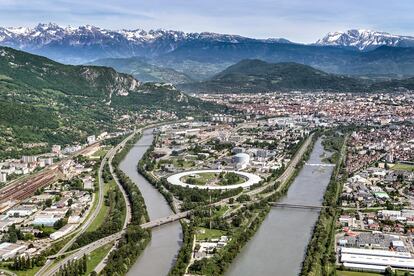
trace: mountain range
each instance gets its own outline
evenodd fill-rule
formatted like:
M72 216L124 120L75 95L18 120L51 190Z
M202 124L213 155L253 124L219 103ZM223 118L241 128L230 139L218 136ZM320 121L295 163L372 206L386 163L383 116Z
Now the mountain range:
M41 23L33 28L19 27L0 28L0 44L3 45L43 55L56 60L69 63L82 63L100 58L105 58L141 56L158 56L173 51L185 43L193 41L211 41L237 43L258 40L235 35L218 34L206 32L198 33L185 33L180 31L166 30L161 29L146 31L141 29L112 31L89 25L77 27L62 27L54 23L44 24ZM288 43L289 41L282 39L273 39L269 40L259 40L263 41Z
M176 84L187 83L194 81L190 77L183 73L177 71L173 69L154 65L149 63L146 58L136 57L132 57L128 58L113 58L99 59L87 64L90 65L105 66L114 68L118 72L130 74L140 81L145 82L155 82Z
M292 62L305 64L330 73L350 75L361 75L378 78L398 78L414 76L414 50L412 37L392 35L387 33L362 30L351 30L343 32L331 33L314 43L309 45L291 42L285 39L257 39L233 35L211 33L207 32L199 33L186 33L178 31L164 30L155 30L145 31L141 29L112 31L88 25L79 27L61 27L55 24L40 24L33 28L14 27L10 28L0 28L0 44L44 56L60 62L72 64L89 63L99 59L129 58L138 56L147 63L158 67L172 69L189 77L196 80L203 80L208 79L233 64L245 59L260 59L271 63L286 62ZM105 65L114 67L123 62L112 60Z
M363 51L372 50L380 46L407 47L414 47L414 37L408 36L395 35L384 32L380 32L368 30L363 30L351 29L351 30L335 32L331 32L321 39L319 39L314 45L327 46L338 46L342 47L355 48Z
M16 50L11 48L0 47L0 157L9 156L19 156L23 153L17 151L24 149L23 143L44 142L51 144L55 143L64 145L78 141L85 141L86 136L108 130L113 130L124 127L129 127L130 120L137 119L137 114L146 114L150 116L159 110L166 112L173 112L181 117L194 113L195 109L199 115L201 110L220 109L216 106L188 96L178 91L173 86L154 84L143 84L130 75L119 73L108 67L64 65L43 57Z
M190 93L255 93L266 92L289 91L319 91L342 92L364 92L379 91L414 90L414 78L405 79L380 82L374 82L371 80L356 78L346 76L327 73L309 66L296 63L270 63L255 59L243 60L236 64L229 67L208 80L198 82L179 85L178 87Z

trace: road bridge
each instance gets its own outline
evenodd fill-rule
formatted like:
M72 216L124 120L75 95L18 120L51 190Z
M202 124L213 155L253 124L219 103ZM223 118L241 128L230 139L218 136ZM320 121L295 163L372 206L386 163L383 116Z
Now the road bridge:
M88 250L95 247L98 243L101 246L114 241L120 239L125 231L125 229L121 231L107 237L101 239L85 246L69 252L64 252L53 255L48 256L48 259L56 259L57 257L69 255L72 253L82 251L85 255L92 251ZM183 212L177 213L169 216L160 218L140 225L142 229L150 229L166 224L188 217L191 213L191 211L185 211Z
M306 166L314 166L329 167L334 167L335 165L336 164L322 163L305 163Z
M272 207L282 208L286 208L303 209L319 209L329 208L329 206L315 205L296 204L282 203L281 203L271 202Z

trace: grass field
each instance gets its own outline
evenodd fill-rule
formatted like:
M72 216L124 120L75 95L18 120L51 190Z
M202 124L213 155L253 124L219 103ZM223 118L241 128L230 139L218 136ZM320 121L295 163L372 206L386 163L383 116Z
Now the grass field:
M220 209L213 214L213 217L222 217L223 215L229 208L228 206L222 206Z
M87 273L86 271L85 275L90 275L90 274L96 267L107 254L109 252L113 245L113 243L110 243L99 248L90 253L87 257Z
M102 206L97 216L93 222L91 223L86 231L89 232L95 231L96 229L100 227L105 219L109 211L109 206L107 206L104 204L102 204ZM104 187L104 195L106 195L110 189L113 189L116 185L115 180L111 180L110 182L105 184ZM96 194L96 199L98 196L98 194Z
M401 170L414 172L414 165L404 164L399 163L397 164L393 165L391 169L394 170Z
M211 229L200 227L198 227L196 236L197 240L210 240L215 238L219 238L224 235L226 235L227 234L223 231L215 229Z
M92 156L93 157L97 158L101 158L105 156L108 151L108 148L106 147L101 147L100 149L95 152Z
M194 166L195 166L195 162L194 161L182 160L177 159L173 159L173 162L172 162L175 167L184 168L190 168Z
M15 271L9 270L6 268L0 270L0 273L4 272L5 273L0 275L10 275L27 276L34 276L41 267L34 267L34 268L24 271Z
M198 177L189 176L185 176L180 180L186 183L198 185L205 185L210 181L218 177L219 176L215 173L211 172L207 172L203 173L198 173L197 175ZM192 181L190 180L191 178L192 180Z

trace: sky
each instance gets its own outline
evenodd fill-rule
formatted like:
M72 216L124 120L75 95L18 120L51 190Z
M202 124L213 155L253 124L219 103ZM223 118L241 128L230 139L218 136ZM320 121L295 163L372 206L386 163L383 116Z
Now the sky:
M309 43L314 42L329 32L355 28L360 29L368 29L404 35L414 35L414 0L408 0L230 0L119 0L115 1L101 0L0 0L0 26L6 27L15 26L25 26L32 27L40 23L56 23L62 26L78 26L87 24L109 29L168 29L195 32L207 31L220 33L237 34L250 37L261 38L273 38L282 37L296 42Z

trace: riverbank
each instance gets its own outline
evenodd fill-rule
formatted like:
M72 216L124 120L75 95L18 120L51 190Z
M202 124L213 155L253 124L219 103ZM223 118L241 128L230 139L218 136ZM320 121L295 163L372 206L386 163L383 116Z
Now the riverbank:
M307 244L311 236L311 231L314 224L317 219L318 214L318 210L313 210L282 208L271 208L258 231L247 244L246 246L236 258L228 270L225 274L230 276L257 275L296 275L300 272L300 267ZM321 202L323 194L328 184L331 172L331 168L322 168L305 165L305 160L310 159L309 163L313 163L317 164L321 162L320 157L323 151L320 137L314 145L310 155L304 156L300 164L284 186L271 200L289 204L317 205Z
M334 248L335 236L335 223L340 211L336 208L339 202L339 197L344 177L346 180L346 174L343 168L346 149L346 142L347 136L341 136L337 133L331 132L330 136L325 139L329 142L324 145L326 150L330 150L333 158L330 159L335 161L335 167L326 191L324 196L323 205L331 207L322 210L314 227L312 237L307 248L300 275L331 275L331 273L335 273L336 267L335 265L336 259Z
M180 222L175 222L153 229L151 233L152 238L135 263L131 263L132 266L127 275L135 275L152 276L167 275L171 268L175 262L182 240L182 234ZM150 221L173 214L172 210L164 198L137 170L137 165L153 142L153 138L152 129L145 129L142 134L141 138L133 145L131 149L120 163L119 167L122 172L127 175L140 191L144 199L148 215Z
M114 167L114 172L117 177L120 184L126 193L128 202L131 210L131 220L127 227L126 232L118 242L116 248L110 252L107 258L106 265L102 270L101 275L113 275L117 273L125 274L128 271L149 242L151 237L150 231L141 229L140 224L149 221L149 217L146 208L144 200L137 186L132 182L130 178L119 169L120 163L138 140L142 137L142 133L138 133L118 152L117 152L112 160L112 164Z

